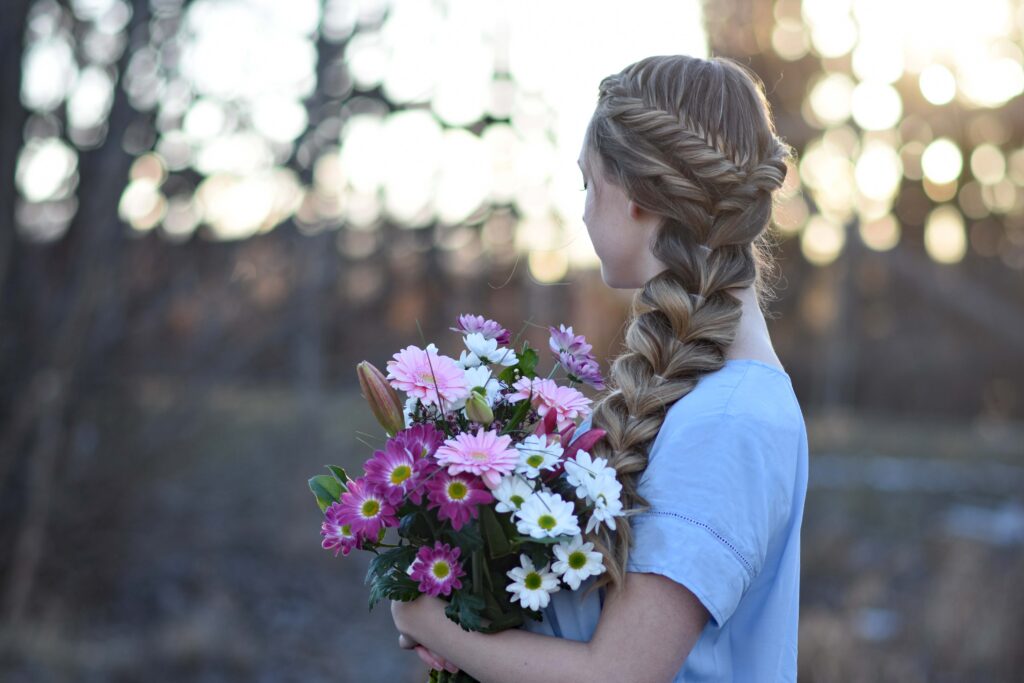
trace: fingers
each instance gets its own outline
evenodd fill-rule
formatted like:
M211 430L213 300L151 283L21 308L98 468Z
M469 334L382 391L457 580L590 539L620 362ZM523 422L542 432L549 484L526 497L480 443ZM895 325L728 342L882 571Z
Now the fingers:
M417 644L416 642L404 634L400 634L399 639L399 646L403 649L413 649Z
M421 660L433 669L444 670L454 673L459 671L458 667L442 658L421 645L416 645L415 649Z
M415 650L420 659L428 666L434 669L440 670L444 669L444 665L424 647L420 645L416 645Z

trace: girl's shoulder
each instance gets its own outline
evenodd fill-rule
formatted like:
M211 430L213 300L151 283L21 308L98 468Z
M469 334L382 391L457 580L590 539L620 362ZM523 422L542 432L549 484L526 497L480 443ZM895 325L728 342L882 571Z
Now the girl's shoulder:
M707 429L717 423L755 423L768 430L798 431L804 428L802 410L787 372L775 366L753 359L730 359L718 370L702 376L694 389L674 403L667 412L663 428L670 429L694 428Z

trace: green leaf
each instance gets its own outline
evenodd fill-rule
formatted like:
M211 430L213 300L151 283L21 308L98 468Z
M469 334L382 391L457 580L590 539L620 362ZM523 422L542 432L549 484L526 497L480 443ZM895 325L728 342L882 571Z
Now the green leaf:
M467 554L479 549L483 548L484 543L477 522L473 521L465 524L457 531L450 527L445 529L441 533L442 539L448 542L459 546Z
M392 548L375 556L371 561L364 582L371 583L375 578L384 576L391 570L396 568L403 573L411 564L417 553L417 547L406 545L396 548Z
M551 550L541 545L532 545L524 549L536 567L542 567L551 562L553 553Z
M418 583L404 572L397 569L394 569L383 578L383 587L386 597L392 600L403 601L407 602L413 600L420 595Z
M338 481L344 491L347 491L349 478L344 469L335 465L327 465L327 467Z
M527 399L522 399L517 405L512 415L501 430L500 434L504 435L514 430L519 428L520 424L531 408L531 401Z
M322 512L326 510L332 503L339 501L342 491L340 483L332 475L317 475L309 479L308 483L309 487L313 493Z
M518 536L518 535L511 539L514 543L525 544L554 545L565 542L571 539L571 537L567 536L536 538L528 536Z
M481 613L485 606L483 598L461 591L455 591L451 601L445 608L445 612L448 617L466 631L479 631L481 627Z
M518 366L523 376L536 377L536 366L539 359L537 351L529 347L524 342L524 348L518 356Z
M374 574L370 582L369 601L369 608L372 612L373 607L384 598L401 601L411 601L420 595L418 583L406 574L404 570L396 566L388 569L383 574Z
M494 510L491 506L480 506L480 522L489 557L495 559L506 556L512 553L514 549L504 529L498 519Z
M413 541L428 542L431 538L431 530L428 522L420 511L415 511L403 516L400 520L398 528L398 534L403 538Z

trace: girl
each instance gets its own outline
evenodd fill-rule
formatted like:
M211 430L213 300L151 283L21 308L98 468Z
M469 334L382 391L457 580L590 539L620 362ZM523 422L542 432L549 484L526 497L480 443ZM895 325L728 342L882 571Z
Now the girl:
M762 309L767 298L766 273L772 269L766 236L775 192L783 183L793 150L777 136L760 79L739 63L723 57L652 56L600 81L598 104L586 132L579 161L587 194L583 218L601 262L602 279L613 288L638 288L625 337L626 351L611 364L609 387L595 402L590 422L608 432L590 454L608 459L624 483L623 502L632 513L590 539L604 554L607 571L572 591L553 592L542 622L495 634L466 632L445 617L441 599L422 596L409 603L391 603L402 647L416 648L426 662L465 672L486 683L597 681L651 682L682 681L792 681L796 680L800 537L807 477L807 438L803 416L789 377L773 350Z

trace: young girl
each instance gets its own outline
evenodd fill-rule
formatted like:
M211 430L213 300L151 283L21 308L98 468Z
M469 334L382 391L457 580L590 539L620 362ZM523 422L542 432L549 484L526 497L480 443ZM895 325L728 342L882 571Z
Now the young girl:
M590 453L608 459L624 483L623 502L633 513L589 540L605 554L606 573L588 579L579 590L554 592L540 622L494 634L466 632L444 615L444 601L426 596L391 604L402 647L416 648L425 661L469 674L486 683L726 681L795 681L797 666L800 536L807 477L807 439L803 416L789 378L773 350L761 308L767 299L766 273L772 269L766 236L775 192L782 185L793 150L777 136L760 79L738 63L723 57L656 56L643 59L600 81L598 103L585 135L579 161L587 194L583 218L601 262L603 280L613 288L638 288L625 337L626 351L612 363L608 389L595 401L590 422L608 433Z

